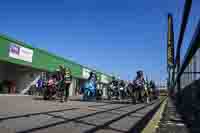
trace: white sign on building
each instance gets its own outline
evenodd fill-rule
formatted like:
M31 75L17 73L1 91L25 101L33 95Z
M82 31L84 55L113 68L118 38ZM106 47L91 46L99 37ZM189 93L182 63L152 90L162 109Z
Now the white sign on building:
M109 83L108 79L106 78L108 77L102 74L101 77L101 82L106 84Z
M22 46L14 44L15 43L11 43L9 49L9 57L25 61L30 62L32 62L33 52L33 50L31 49L26 48Z
M88 79L90 75L91 70L87 69L88 68L83 68L82 73L83 78L84 78Z

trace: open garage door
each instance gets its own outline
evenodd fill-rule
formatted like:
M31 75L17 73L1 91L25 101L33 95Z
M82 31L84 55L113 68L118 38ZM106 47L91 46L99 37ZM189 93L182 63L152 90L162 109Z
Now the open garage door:
M17 93L24 94L28 91L31 86L31 85L35 84L40 77L40 76L42 72L39 70L34 69L30 67L18 65L17 64L13 64L6 62L0 61L0 80L1 88L0 93Z

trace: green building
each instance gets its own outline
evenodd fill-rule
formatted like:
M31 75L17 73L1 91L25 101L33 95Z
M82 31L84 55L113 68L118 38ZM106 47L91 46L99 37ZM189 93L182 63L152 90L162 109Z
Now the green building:
M58 65L63 64L67 67L71 69L73 78L73 80L72 84L70 88L70 96L76 95L78 91L81 87L90 74L88 73L92 71L96 72L99 80L99 88L102 88L104 84L106 84L111 80L111 76L107 74L100 72L84 66L70 60L66 59L63 58L50 53L44 50L32 47L29 45L23 42L14 39L4 35L0 35L0 82L7 81L15 81L16 85L16 93L25 94L26 94L32 85L36 83L43 73L47 73L55 71L58 67ZM8 93L8 90L4 90L4 93Z

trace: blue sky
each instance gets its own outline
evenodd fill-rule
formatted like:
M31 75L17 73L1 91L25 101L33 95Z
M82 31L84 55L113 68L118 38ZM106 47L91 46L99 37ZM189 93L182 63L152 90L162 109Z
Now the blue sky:
M174 15L175 39L177 41L184 3L180 0L165 0L167 1L155 0L150 1L144 0L135 1L133 0L16 0L5 0L1 2L0 9L0 33L3 33L20 40L27 42L33 46L45 49L56 54L70 59L87 66L95 68L104 72L118 74L125 79L132 79L135 75L135 71L139 69L143 70L152 78L158 81L166 78L166 43L167 21L167 13L170 12ZM185 35L184 46L182 52L184 54L198 21L200 9L200 0L193 0L192 10L188 27Z

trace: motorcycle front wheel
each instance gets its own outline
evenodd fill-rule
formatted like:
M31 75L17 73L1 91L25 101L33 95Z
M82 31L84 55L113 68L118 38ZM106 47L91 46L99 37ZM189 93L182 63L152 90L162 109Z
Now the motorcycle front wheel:
M43 95L43 99L45 100L49 100L49 93L47 89L45 89Z
M113 91L112 90L108 90L107 94L108 98L108 100L111 100L113 96Z

